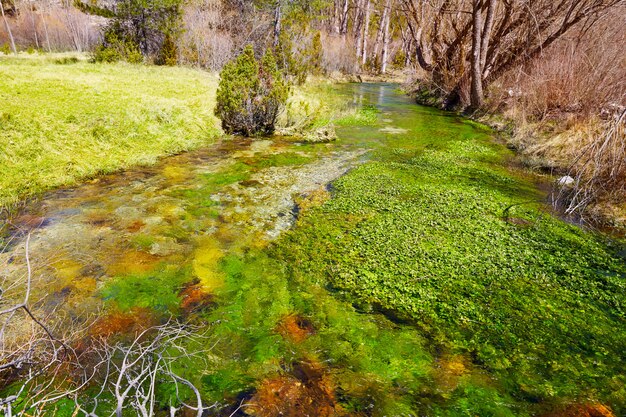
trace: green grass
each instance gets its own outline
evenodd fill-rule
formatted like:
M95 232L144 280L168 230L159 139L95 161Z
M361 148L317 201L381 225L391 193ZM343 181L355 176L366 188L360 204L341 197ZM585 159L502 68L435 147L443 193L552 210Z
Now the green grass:
M119 64L94 64L81 60L77 62L64 56L47 55L18 57L0 57L0 190L0 207L9 206L24 198L54 187L73 184L83 178L136 165L153 163L162 155L172 154L211 143L219 133L218 122L213 115L217 75L184 68L154 67Z

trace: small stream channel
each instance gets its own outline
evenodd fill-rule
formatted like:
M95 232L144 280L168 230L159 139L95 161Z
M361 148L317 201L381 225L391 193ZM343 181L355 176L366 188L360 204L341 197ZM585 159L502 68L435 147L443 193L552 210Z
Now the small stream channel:
M210 272L224 255L231 251L243 251L247 248L263 246L293 225L297 215L296 200L326 189L331 182L367 158L368 143L403 130L395 127L390 117L383 128L362 126L339 128L339 141L323 144L302 144L280 139L254 140L236 137L223 139L211 147L167 158L153 166L138 168L96 178L76 187L51 191L28 205L12 218L6 220L10 234L7 247L0 255L3 278L24 275L24 237L30 233L30 260L34 267L33 277L43 304L54 310L61 304L82 315L100 301L98 290L110 278L124 274L149 272L158 265L190 263L194 266L197 277L207 285L216 285ZM409 99L395 92L397 86L389 84L361 84L343 88L342 94L351 95L353 105L374 104L385 114L385 106L410 103ZM91 303L84 303L85 297L92 299Z
M392 84L356 84L339 87L337 91L356 107L376 106L380 121L373 126L337 126L338 140L330 143L306 144L278 138L266 139L224 138L208 148L165 158L154 166L141 167L95 178L75 187L54 190L28 203L15 216L3 219L6 245L0 253L0 281L18 283L11 287L18 298L27 276L25 245L29 235L28 257L32 268L33 291L31 297L41 315L60 327L90 322L104 312L111 294L105 290L112 280L183 270L212 302L224 284L219 262L230 254L240 254L265 247L295 223L302 202L328 199L331 183L357 165L367 160L370 149L408 130L395 125L411 123L413 103ZM135 315L139 309L150 309L162 312L172 310L172 305L148 294L145 301L118 307ZM307 321L290 315L283 325L296 340L307 336ZM317 412L324 414L333 407L323 386L312 390ZM306 378L320 379L324 374L319 365L307 363L293 367L295 372L310 374ZM228 306L228 297L221 296L218 302ZM11 291L6 291L4 299L11 300ZM125 294L114 294L117 300L123 299ZM159 292L155 281L154 293ZM236 398L224 399L235 403Z

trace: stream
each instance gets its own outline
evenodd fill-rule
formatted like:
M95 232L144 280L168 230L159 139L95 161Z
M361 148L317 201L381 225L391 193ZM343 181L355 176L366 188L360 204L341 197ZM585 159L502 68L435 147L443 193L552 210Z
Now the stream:
M373 303L352 303L348 278L343 293L299 265L287 263L315 237L296 235L302 213L320 207L334 196L336 180L379 155L394 154L388 166L397 167L406 162L438 191L439 167L452 166L455 181L478 193L493 193L484 201L473 201L442 180L440 202L435 194L425 205L434 212L445 198L460 206L458 210L441 205L442 218L475 216L474 224L487 219L493 230L466 230L461 220L447 224L437 217L393 223L397 219L390 216L390 225L435 233L420 254L426 254L422 263L402 273L416 283L432 278L418 271L439 260L460 259L473 269L481 255L454 243L446 248L448 235L489 246L510 236L516 246L523 239L551 248L532 233L535 211L526 208L528 201L542 203L535 178L522 174L524 181L512 180L506 167L484 168L500 161L503 146L461 140L458 154L437 153L448 126L464 126L452 135L472 137L479 128L461 122L457 116L417 106L393 84L347 84L335 88L356 109L375 110L375 121L368 123L337 123L337 141L309 145L278 137L267 139L223 138L206 148L162 159L158 164L89 179L77 187L54 190L28 203L5 223L6 246L0 250L0 283L10 283L2 299L20 299L29 273L32 280L31 302L39 315L61 334L67 326L88 326L90 336L114 337L172 317L183 322L200 323L207 331L210 349L201 363L181 361L178 366L193 377L208 405L208 415L253 416L415 415L416 407L430 415L475 415L477 407L492 407L498 416L529 415L516 413L514 401L535 404L530 394L499 396L519 389L489 372L463 349L450 347L408 321ZM432 302L441 317L464 306L453 299L448 305L413 293L421 288L390 283L412 295L407 302ZM516 217L500 219L487 204L494 199L524 202ZM383 190L398 200L397 210L404 210L402 195L424 191L388 183ZM355 224L374 215L347 207L342 221ZM356 288L376 294L381 287L372 272ZM349 265L341 271L331 264L327 273L350 277L362 265ZM352 231L332 229L328 242L339 242ZM441 280L442 298L457 292L449 281ZM538 262L530 246L521 271ZM373 207L381 206L382 218L388 210L372 196L363 197ZM514 264L493 254L493 268ZM494 285L493 293L512 298L505 286ZM397 236L411 252L413 245L410 234ZM389 245L388 268L403 264L391 261L396 249ZM364 258L376 272L378 257ZM429 137L420 137L418 126L427 126ZM420 159L424 151L436 156L432 161ZM473 322L469 318L459 325L463 332ZM472 284L477 293L487 286ZM535 305L534 300L519 305Z

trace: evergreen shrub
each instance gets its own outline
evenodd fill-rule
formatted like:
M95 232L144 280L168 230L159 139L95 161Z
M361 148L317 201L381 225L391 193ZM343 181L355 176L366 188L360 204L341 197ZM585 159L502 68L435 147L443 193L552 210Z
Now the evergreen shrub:
M220 75L220 81L217 93L217 105L215 111L216 116L221 119L223 130L227 133L248 136L271 135L274 131L277 118L280 112L284 107L289 94L289 86L277 65L274 56L268 49L260 62L255 59L253 47L248 45L241 54L225 65Z

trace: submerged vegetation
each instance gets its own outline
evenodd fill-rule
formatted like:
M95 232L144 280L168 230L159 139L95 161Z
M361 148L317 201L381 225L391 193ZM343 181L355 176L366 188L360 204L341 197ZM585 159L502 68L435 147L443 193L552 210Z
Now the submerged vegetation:
M196 392L183 387L177 395L171 378L184 378L196 389L209 415L366 416L434 415L447 416L568 416L576 410L602 410L607 417L626 411L626 384L622 354L626 347L625 312L626 266L617 243L566 223L551 215L533 177L513 167L511 151L495 140L490 129L452 114L415 105L392 85L315 86L325 100L305 100L313 86L303 86L292 99L292 118L306 117L310 109L337 103L341 116L320 112L310 125L336 125L338 140L324 144L302 144L278 137L271 140L225 140L217 147L172 158L144 172L133 171L79 188L69 195L51 195L38 210L49 210L54 222L33 234L31 248L38 248L31 261L42 283L51 277L48 302L37 307L42 313L58 307L76 320L96 307L102 310L94 324L70 344L81 348L104 341L117 352L128 348L134 334L152 325L154 336L179 331L165 326L173 317L203 337L180 340L169 353L183 356L154 383L156 415L167 414L167 407L196 403ZM115 390L89 380L77 401L103 415L114 410ZM50 415L73 415L75 401L64 400L50 404ZM0 259L14 275L25 267L11 251ZM276 224L291 225L295 226L274 239ZM15 391L15 385L3 386L3 397ZM346 111L345 102L352 100L353 111Z

